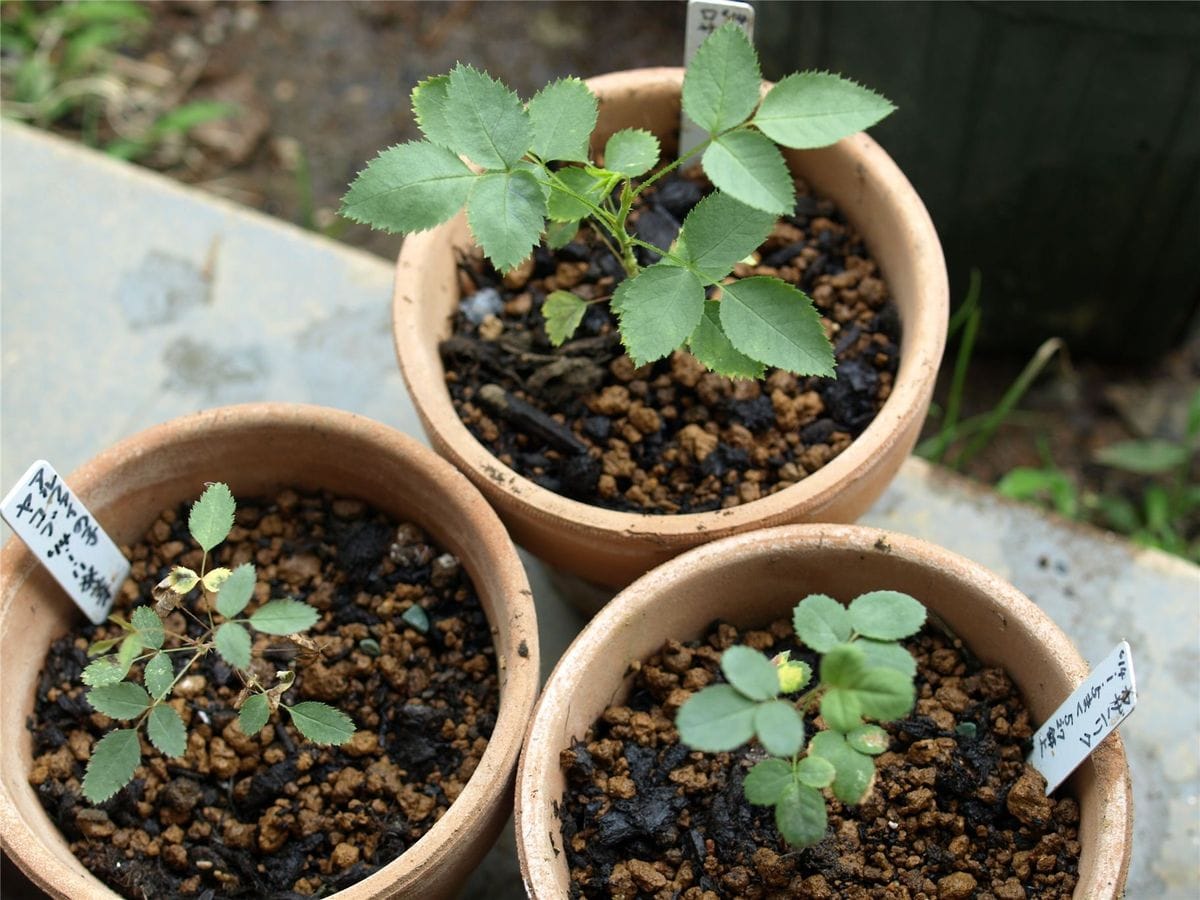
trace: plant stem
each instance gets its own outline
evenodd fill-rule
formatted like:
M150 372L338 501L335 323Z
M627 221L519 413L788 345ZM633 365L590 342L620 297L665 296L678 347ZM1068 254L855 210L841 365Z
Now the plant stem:
M651 177L641 183L634 193L635 198L661 178L678 168L688 160L707 149L715 137L710 136L685 154L662 168Z

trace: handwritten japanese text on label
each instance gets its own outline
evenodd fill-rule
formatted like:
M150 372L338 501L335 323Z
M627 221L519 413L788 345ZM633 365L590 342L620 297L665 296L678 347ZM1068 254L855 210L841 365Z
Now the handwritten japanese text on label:
M94 624L102 623L108 615L117 591L131 567L118 548L49 463L39 459L30 467L0 504L0 514Z
M1047 794L1056 789L1105 737L1113 731L1133 710L1136 704L1136 691L1131 650L1127 642L1122 642L1112 652L1049 718L1033 736L1033 749L1028 761L1047 778Z

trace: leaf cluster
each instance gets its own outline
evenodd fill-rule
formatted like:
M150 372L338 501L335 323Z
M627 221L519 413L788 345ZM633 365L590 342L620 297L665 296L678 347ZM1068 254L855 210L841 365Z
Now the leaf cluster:
M795 187L779 145L794 148L822 147L876 123L894 109L886 99L839 76L814 71L786 76L762 98L759 58L743 32L731 23L709 35L687 68L682 91L683 111L708 134L698 148L638 182L660 163L659 139L642 129L622 129L608 137L599 163L588 156L598 111L597 99L579 78L551 82L526 104L502 83L466 64L417 84L412 94L412 111L426 139L387 148L360 173L344 198L342 213L350 219L392 232L415 233L447 221L465 205L471 231L486 256L503 272L522 264L540 239L555 247L568 243L586 220L624 266L627 276L610 299L627 353L640 366L685 347L708 368L734 378L760 378L768 365L805 375L833 375L835 359L812 301L794 286L772 276L730 280L734 265L748 256L769 236L778 217L794 210ZM656 247L631 234L627 221L634 200L655 181L696 154L716 190L688 215L672 247ZM544 301L548 337L557 345L567 340L582 321L586 301L569 291L556 291ZM644 269L637 263L636 247L654 251L662 260Z
M846 607L827 595L813 594L801 601L793 611L793 628L799 640L820 656L816 685L810 667L784 653L772 659L753 649L734 645L722 655L721 667L727 683L708 686L690 697L680 708L675 721L683 744L704 752L727 752L755 739L767 755L746 774L743 790L751 804L774 806L777 828L790 845L811 847L825 836L827 817L823 788L845 803L858 803L870 788L874 775L873 757L887 750L887 732L864 719L889 722L908 714L914 703L915 660L897 641L915 633L925 622L925 608L910 596L894 591L876 591L860 595ZM825 728L806 740L805 714L818 712ZM793 702L783 696L806 691Z
M188 746L187 729L170 694L192 666L210 651L216 651L239 675L244 685L237 724L245 734L255 735L265 726L271 713L282 707L302 735L320 745L343 744L355 731L350 717L324 703L308 701L289 706L280 699L295 679L292 671L277 673L275 686L267 689L251 671L253 631L289 637L303 647L312 641L301 634L318 622L318 611L304 603L288 598L269 600L247 616L242 615L253 598L257 580L254 566L248 563L231 570L224 567L207 568L208 554L226 539L234 523L235 501L226 484L211 484L193 506L188 519L189 533L205 553L200 573L183 566L174 566L154 590L156 604L136 607L127 620L115 615L109 619L121 628L122 635L93 643L88 653L97 657L81 673L90 705L98 712L130 726L107 733L93 748L82 785L84 796L94 803L102 802L128 784L141 760L140 728L144 725L148 741L165 756L183 756ZM196 617L205 629L198 639L170 631L164 620L177 608L195 617L181 602L199 586L208 602L207 622ZM141 663L142 684L128 679L136 663ZM190 654L181 668L174 661Z

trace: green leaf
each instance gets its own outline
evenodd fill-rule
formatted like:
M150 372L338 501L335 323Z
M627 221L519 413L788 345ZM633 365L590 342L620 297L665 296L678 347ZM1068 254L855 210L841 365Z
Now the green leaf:
M812 670L807 663L797 660L788 660L777 666L781 693L794 693L800 691L812 680Z
M870 786L874 775L874 764L872 758L853 749L842 735L832 731L823 731L815 734L810 743L810 754L826 759L838 771L832 786L835 797L846 803L854 804L860 802Z
M682 91L683 109L695 123L711 133L716 133L738 125L747 119L758 103L761 85L761 74L757 54L743 31L731 23L711 33L697 50L686 70Z
M680 707L676 719L676 725L682 742L693 749L708 752L719 752L731 750L750 740L754 734L754 715L758 705L747 698L731 685L720 684L709 686L694 694Z
M812 594L801 601L796 607L793 613L793 625L797 638L807 646L818 653L826 653L836 645L849 640L852 632L848 613L844 606L829 596L821 594Z
M276 635L287 635L305 631L315 625L319 618L318 610L305 603L291 599L276 599L265 604L253 613L249 620L252 627L261 632Z
M874 724L864 724L846 733L846 739L849 745L858 752L874 756L883 753L888 749L890 742L889 734L882 728Z
M90 663L82 672L81 679L86 686L97 687L118 684L129 671L129 665L123 664L114 656L105 656Z
M117 684L94 687L87 694L88 701L95 710L117 720L130 720L136 718L150 706L150 698L144 688L131 682L122 682Z
M147 734L150 741L160 752L169 757L178 757L183 755L187 748L187 733L183 722L178 712L169 705L160 703L151 710L147 723Z
M143 648L141 637L137 632L131 633L122 641L117 653L118 663L127 671L134 661L140 654Z
M845 733L853 730L862 724L862 705L858 694L850 688L829 688L821 698L820 710L828 728L836 732Z
M150 695L156 700L162 700L168 693L174 680L175 675L172 662L168 654L159 652L146 663L143 674L143 681Z
M423 607L415 603L401 614L401 619L417 631L423 634L428 633L430 626L430 622L427 614Z
M343 199L340 214L353 221L394 233L409 233L423 231L447 221L462 208L477 177L451 149L423 141L397 145L383 151L360 172Z
M720 665L728 681L744 695L753 700L773 700L780 692L776 668L764 654L746 646L736 645L731 647L722 654Z
M181 596L185 595L199 584L199 575L190 568L182 566L174 566L169 571L165 579L166 585L173 592Z
M164 633L162 621L150 606L140 606L133 610L131 617L131 623L137 631L144 646L154 649L162 648Z
M769 213L780 215L791 213L795 205L795 191L793 179L781 152L768 138L754 131L740 130L724 134L714 140L702 157L703 168L714 186L746 204Z
M424 136L433 143L448 148L453 145L454 136L446 117L447 96L449 83L449 75L431 76L418 83L411 92L411 101L414 117Z
M851 602L848 608L851 624L855 631L866 637L885 641L902 639L916 633L924 624L926 617L925 607L909 595L897 591L881 590L862 594Z
M773 700L768 702L760 703L755 713L754 728L759 741L768 752L775 756L790 757L798 753L804 742L805 732L803 720L800 715L790 703L780 700Z
M689 350L696 359L708 368L719 374L729 378L754 380L762 378L765 371L763 364L741 353L734 347L725 334L720 322L719 302L705 300L704 313L688 341Z
M588 162L589 137L597 124L598 99L579 78L569 77L552 82L540 91L529 101L528 110L533 130L533 152L544 161L558 160Z
M613 296L612 306L618 313L622 341L636 367L666 356L683 343L696 329L704 310L704 288L696 276L685 268L659 263L622 282Z
M794 780L792 768L788 762L780 759L768 759L758 762L747 774L742 784L746 798L750 803L757 805L773 805L778 802L784 791Z
M806 785L793 782L784 792L775 808L776 825L780 833L790 845L800 847L811 846L820 842L824 837L827 825L827 815L824 798L817 790Z
M548 216L558 222L568 222L586 218L591 215L591 208L585 203L570 194L574 194L584 198L594 205L599 205L605 194L609 179L589 174L584 168L568 167L556 172L555 176L571 193L565 191L551 182L551 189L548 203Z
M863 715L883 721L891 721L902 717L910 712L915 702L915 689L911 678L900 672L886 668L863 670L853 688L861 704Z
M752 123L773 140L788 147L806 149L831 145L847 136L869 128L890 114L895 108L888 100L875 92L834 74L823 72L805 72L790 75L780 80L765 97Z
M256 569L251 563L243 563L231 572L229 576L220 587L216 602L217 611L226 618L237 617L246 607L253 595L256 579Z
M141 760L140 744L136 729L121 729L110 732L98 741L93 747L82 784L83 795L92 803L102 803L131 781L134 773Z
M269 702L266 693L256 693L250 695L241 706L238 717L238 725L242 732L248 736L256 736L268 722L270 714Z
M485 174L476 180L467 202L468 219L473 235L494 265L502 271L510 270L527 258L543 231L548 210L546 199L536 178L528 171L519 171Z
M818 756L808 755L801 759L796 766L795 775L796 779L803 784L819 789L830 786L836 777L836 771L830 761Z
M214 643L218 652L227 663L237 669L246 669L250 666L252 641L249 632L240 624L233 622L224 622L215 632Z
M579 230L580 226L580 221L564 222L552 222L548 224L545 237L545 241L549 248L556 250L566 246L573 241Z
M348 715L326 704L313 701L306 701L290 707L285 707L291 715L293 723L303 736L320 745L341 745L348 741L355 733L355 726Z
M87 653L89 657L97 656L106 653L122 641L120 636L115 638L110 638L94 642L88 647Z
M717 190L700 201L685 218L674 254L685 260L692 269L713 282L717 282L729 274L735 265L756 250L770 235L776 220L775 216L747 205Z
M548 295L542 307L547 335L554 346L560 346L573 335L579 326L587 309L587 304L576 295L567 291L557 290Z
M856 644L844 643L829 648L824 654L820 662L820 677L823 684L845 688L854 688L858 684L865 669L865 657L863 652Z
M660 153L659 141L653 134L642 129L622 129L611 136L606 144L605 151L605 169L630 177L635 177L648 171L658 162Z
M534 134L530 118L517 95L503 84L470 66L459 64L450 72L445 107L445 120L453 136L451 148L487 169L506 169L514 165L533 146Z
M205 574L202 580L205 591L212 593L218 592L230 574L230 570L225 567L216 567Z
M911 678L916 675L916 662L911 653L901 645L893 642L884 642L867 639L860 639L854 643L864 654L867 666L871 668L887 668L899 671Z
M768 365L778 367L797 374L831 376L835 365L832 347L825 335L819 315L807 296L793 286L776 278L752 277L724 285L719 311L722 326L733 346L743 353Z
M1152 475L1166 473L1186 465L1192 453L1187 446L1160 439L1123 441L1099 448L1093 452L1093 458L1096 462L1109 467L1139 475Z
M206 553L225 540L233 526L235 507L235 501L227 485L220 483L213 483L208 486L197 501L193 505L189 515L188 526L192 536Z

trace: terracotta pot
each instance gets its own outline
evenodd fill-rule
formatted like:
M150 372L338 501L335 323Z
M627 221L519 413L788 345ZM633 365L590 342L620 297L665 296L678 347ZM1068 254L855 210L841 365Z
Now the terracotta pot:
M459 557L472 578L493 630L502 700L495 729L478 769L444 816L402 856L369 877L334 896L344 900L391 897L440 897L452 895L492 846L510 812L516 761L538 687L537 629L529 585L514 548L499 519L463 476L414 440L369 419L322 407L284 404L256 404L212 410L154 427L103 452L66 480L119 544L135 544L161 511L196 497L206 481L225 480L237 497L265 496L285 487L329 490L338 495L364 499L393 518L418 522L442 547ZM118 896L81 866L28 785L33 740L25 725L48 644L83 619L62 591L18 539L12 539L0 555L0 645L3 673L0 713L0 835L3 847L40 888L59 898L113 898Z
M947 277L940 244L923 203L895 164L869 136L859 133L828 149L786 152L793 171L831 199L863 235L890 286L902 320L901 363L893 391L873 423L839 456L798 484L747 505L705 513L662 516L615 512L551 493L503 465L471 435L455 413L446 386L437 344L450 334L450 320L460 298L456 268L456 251L471 244L465 215L431 231L407 237L399 258L393 308L394 338L404 377L431 444L476 484L500 514L516 541L553 566L592 582L617 588L684 550L713 539L767 526L810 521L850 522L859 517L884 490L913 446L927 411L945 341L948 296ZM669 154L676 140L683 69L661 68L614 73L587 82L601 100L596 142L601 147L611 133L623 127L643 127L657 133Z
M909 537L857 526L805 525L764 530L704 545L654 570L624 590L591 621L560 660L545 687L528 734L518 775L516 825L521 868L530 898L556 900L567 895L569 872L555 809L565 792L558 754L582 735L608 706L628 696L630 662L647 658L668 639L695 640L718 618L740 626L757 626L789 614L797 601L811 592L824 592L844 602L866 591L887 588L907 592L922 602L985 663L1003 666L1023 693L1033 722L1042 722L1088 674L1088 668L1064 633L1026 597L993 573L948 551ZM1127 872L1131 846L1132 796L1123 746L1117 733L1105 740L1066 783L1081 807L1079 883L1073 896L1081 900L1109 900L1120 896Z

